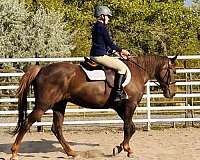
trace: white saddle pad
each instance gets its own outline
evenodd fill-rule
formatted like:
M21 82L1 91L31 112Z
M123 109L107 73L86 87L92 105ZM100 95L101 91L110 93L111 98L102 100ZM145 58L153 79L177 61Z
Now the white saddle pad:
M96 81L100 80L104 81L102 80L106 80L106 76L104 71L102 70L88 70L81 65L80 65L83 70L86 74L90 80L95 80L93 81L97 80ZM127 75L125 80L122 85L124 88L131 80L131 73L128 67L126 65L127 69L127 74L125 75Z
M92 70L88 70L81 65L80 65L83 70L86 74L90 80L106 80L106 76L104 71L102 70L94 70L90 71Z

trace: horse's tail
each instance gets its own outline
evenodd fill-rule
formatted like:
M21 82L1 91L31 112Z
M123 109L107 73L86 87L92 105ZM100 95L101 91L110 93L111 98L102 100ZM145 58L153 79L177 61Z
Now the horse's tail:
M33 65L35 66L31 66L28 70L22 77L20 81L19 86L16 92L16 96L18 97L18 121L17 125L15 129L12 133L13 135L17 134L24 125L27 118L27 93L32 82L36 77L41 69L41 67L37 65Z

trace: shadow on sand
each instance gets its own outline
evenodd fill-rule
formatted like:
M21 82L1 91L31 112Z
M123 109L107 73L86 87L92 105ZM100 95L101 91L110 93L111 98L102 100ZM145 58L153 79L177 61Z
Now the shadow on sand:
M64 153L64 151L61 146L59 147L55 146L59 144L59 142L58 141L54 141L43 139L39 140L41 141L23 141L20 150L20 154L23 154L23 157L33 157L35 156L30 154L33 153L45 153L56 152L60 152ZM77 151L77 158L79 159L80 157L84 158L88 159L86 158L104 157L110 157L113 155L104 155L104 153L100 150L89 150L85 151ZM0 144L0 153L3 152L1 153L11 154L11 150L10 149L12 144ZM88 146L92 147L99 146L99 144L84 143L74 142L68 142L70 146L74 146L79 145ZM40 157L42 158L49 158L47 153L47 155L45 156ZM59 158L65 158L63 157L56 157ZM66 154L66 156L65 159L67 156Z
M60 147L56 147L55 145L60 143L58 141L54 141L43 139L39 140L41 141L26 141L22 142L22 143L20 147L20 153L42 153L55 152L59 151L63 152L63 149ZM0 152L9 153L11 153L10 149L12 144L0 144ZM82 145L94 147L95 146L99 146L99 144L84 143L72 142L68 142L70 146Z

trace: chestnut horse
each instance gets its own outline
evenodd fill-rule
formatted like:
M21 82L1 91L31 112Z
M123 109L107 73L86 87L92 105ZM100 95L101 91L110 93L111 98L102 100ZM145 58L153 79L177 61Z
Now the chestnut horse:
M135 124L131 121L135 110L142 98L145 88L145 83L149 80L155 78L159 83L165 97L170 98L174 96L176 91L175 80L174 76L176 69L175 63L177 56L170 58L164 56L148 55L150 56L131 57L126 60L123 60L129 68L132 76L130 82L124 89L128 95L129 99L124 101L120 106L116 106L109 102L109 97L112 88L104 81L88 81L85 74L82 70L79 65L72 64L65 62L54 63L43 67L36 65L32 66L23 76L20 82L17 92L18 100L19 98L18 107L19 113L17 126L14 132L17 136L15 141L11 148L13 160L18 158L17 156L22 139L33 123L39 120L48 109L53 109L53 119L52 130L68 156L76 156L76 152L70 148L62 133L62 125L63 123L65 110L67 102L70 102L83 107L101 109L111 108L115 110L124 122L124 140L120 145L116 147L118 153L123 150L127 152L129 157L133 154L133 151L129 145L130 140L135 131ZM27 117L27 94L30 84L34 85L35 106L32 112Z

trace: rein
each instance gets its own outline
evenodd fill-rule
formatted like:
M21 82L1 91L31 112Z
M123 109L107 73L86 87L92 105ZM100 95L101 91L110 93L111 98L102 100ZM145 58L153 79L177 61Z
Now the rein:
M134 61L132 60L128 57L126 58L128 59L125 59L122 57L124 60L127 60L131 62L132 63L133 63L140 68L145 71L146 71L146 70Z
M132 60L128 57L126 58L128 59L126 59L121 56L120 56L122 59L130 61L132 63L133 63L140 68L145 71L146 71L144 68L134 61ZM164 79L168 72L167 83L169 81L170 77L170 61L168 61L168 67L164 77L162 78ZM151 82L155 83L160 89L162 89L161 85L158 83L154 81ZM175 82L177 81L172 81L172 83L170 80L169 84L166 85L170 85L177 83ZM167 84L163 84L165 85Z
M139 64L132 60L128 57L126 58L128 59L126 59L121 56L122 58L122 59L130 61L132 63L133 63L140 68L146 72L146 70L141 66ZM161 84L156 83L158 82L153 81L151 82L155 83L161 90L163 88L159 85Z

